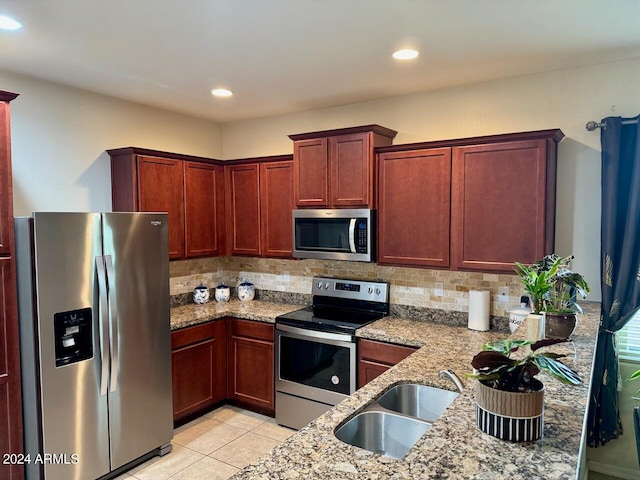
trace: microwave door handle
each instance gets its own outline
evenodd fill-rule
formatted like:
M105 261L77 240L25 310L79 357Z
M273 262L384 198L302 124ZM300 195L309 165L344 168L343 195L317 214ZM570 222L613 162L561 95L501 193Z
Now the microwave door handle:
M355 234L356 218L352 218L350 219L349 230L349 240L350 252L354 254L356 253L355 236Z

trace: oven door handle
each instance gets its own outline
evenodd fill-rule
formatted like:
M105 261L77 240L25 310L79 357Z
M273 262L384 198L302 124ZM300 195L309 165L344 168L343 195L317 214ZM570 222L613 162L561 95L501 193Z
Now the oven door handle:
M277 324L276 327L277 330L290 333L295 334L302 336L334 341L349 342L353 342L353 336L346 334L339 334L319 331L295 327L287 325Z

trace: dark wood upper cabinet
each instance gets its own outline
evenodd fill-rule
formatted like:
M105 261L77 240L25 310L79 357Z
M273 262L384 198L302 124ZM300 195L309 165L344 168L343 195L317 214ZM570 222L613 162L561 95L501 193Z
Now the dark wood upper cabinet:
M450 206L451 190L451 149L446 147L379 154L378 251L378 263L383 264L432 267L449 267Z
M260 171L258 163L248 163L248 164L225 166L225 172L227 191L227 211L227 240L229 247L229 252L233 255L244 255L259 256L261 252L260 244L261 234L260 209Z
M181 161L157 157L145 156L137 157L138 176L139 212L167 212L169 221L169 258L174 259L184 258L184 200L183 165Z
M142 211L167 212L169 217L169 257L173 259L220 255L224 249L224 181L223 168L212 159L175 154L131 147L108 150L111 158L112 194L112 211L144 212Z
M447 267L454 270L513 272L515 261L530 264L554 250L556 169L557 143L565 136L556 129L387 147L378 150L380 166L379 261L384 264ZM447 185L450 181L450 208L448 202ZM450 217L450 230L446 224Z
M372 153L373 149L371 143L373 134L367 133L343 135L330 138L331 156L330 154L331 205L336 207L367 206L373 206L373 191L374 183L372 175L374 170L374 165Z
M216 256L222 253L222 240L224 236L224 170L222 166L193 162L184 162L185 206L185 241L186 257Z
M263 256L272 257L291 257L293 241L292 226L292 211L294 206L293 183L293 161L281 161L277 162L261 163L260 168L260 197L262 244L261 252Z
M10 130L10 103L18 94L0 91L0 453L5 454L21 454L23 450L23 443L19 340L14 250L13 205ZM24 466L16 462L0 462L0 478L10 480L19 480L24 478Z
M452 231L451 236L452 266L457 269L492 271L513 271L515 260L529 265L552 251L554 246L555 180L556 165L555 143L551 144L544 139L458 147L453 149L452 190Z
M294 141L294 182L295 204L299 207L334 208L347 208L351 207L374 208L376 201L375 191L376 181L374 155L374 148L390 145L397 132L377 125L365 126L293 135L288 136Z
M293 164L291 154L234 161L231 165L225 165L226 199L226 226L228 249L228 254L287 258L292 256Z
M302 140L294 142L294 184L295 204L300 207L325 207L329 205L329 173L328 138L317 138L316 139Z

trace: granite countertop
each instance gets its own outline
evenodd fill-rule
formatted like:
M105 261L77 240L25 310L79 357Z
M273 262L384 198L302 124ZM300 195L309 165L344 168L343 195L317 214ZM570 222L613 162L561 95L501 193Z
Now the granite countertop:
M581 438L591 376L591 368L599 315L599 304L588 304L580 318L573 342L553 349L570 355L565 361L581 375L584 383L576 387L567 386L544 375L539 375L546 388L544 438L538 442L523 444L505 442L481 433L475 426L474 381L465 379L464 374L470 371L470 360L481 348L484 343L506 338L506 333L476 332L466 329L392 317L387 317L358 330L358 337L420 347L416 352L362 388L252 464L236 474L233 479L416 479L570 479L576 477L582 443ZM452 383L437 377L441 369L454 369L465 385L464 391L439 418L403 459L397 460L342 443L333 435L334 429L363 409L396 383L416 382L453 390ZM512 337L522 338L525 329L521 327Z
M270 323L275 323L275 317L305 307L302 305L288 304L256 300L243 302L232 298L229 302L217 302L213 301L202 305L198 304L189 304L171 308L171 330L175 330L195 325L227 316L244 319Z

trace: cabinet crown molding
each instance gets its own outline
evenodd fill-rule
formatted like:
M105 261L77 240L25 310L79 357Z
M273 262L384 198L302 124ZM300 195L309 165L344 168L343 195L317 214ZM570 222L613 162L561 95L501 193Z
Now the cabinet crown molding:
M321 131L288 135L290 139L294 141L317 138L360 133L370 132L382 135L392 139L397 135L397 131L375 124L336 129Z
M565 136L563 132L559 129L544 130L501 134L462 138L458 139L440 140L402 144L380 147L375 148L376 153L384 153L423 149L446 147L463 146L479 144L483 144L499 143L509 141L538 140L544 139L551 140L557 143L561 141Z
M5 91L0 90L0 101L5 102L9 102L13 100L21 94L17 93L16 93Z

